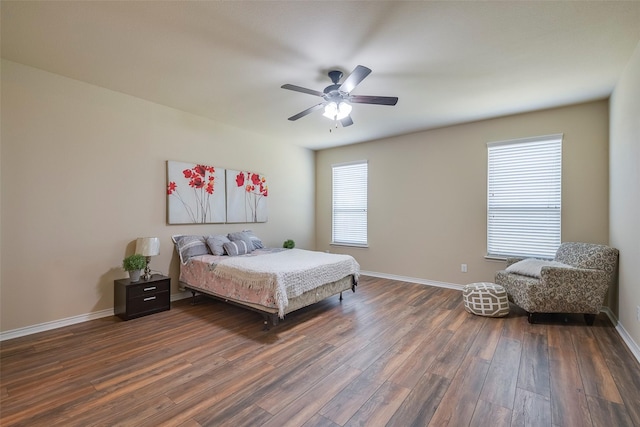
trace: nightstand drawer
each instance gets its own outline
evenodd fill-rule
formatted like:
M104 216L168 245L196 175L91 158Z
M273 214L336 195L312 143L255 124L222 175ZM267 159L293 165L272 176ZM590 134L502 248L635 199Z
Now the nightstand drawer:
M130 299L128 303L127 310L130 316L140 315L151 311L155 312L159 311L168 310L170 306L170 296L168 291L164 292L158 293L152 295L142 296Z
M129 286L129 298L135 298L141 296L150 295L155 294L161 292L170 292L170 279L145 283L142 279L141 283Z

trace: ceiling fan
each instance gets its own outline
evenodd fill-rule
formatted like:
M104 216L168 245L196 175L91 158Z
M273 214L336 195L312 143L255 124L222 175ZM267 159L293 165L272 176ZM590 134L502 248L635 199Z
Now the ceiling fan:
M338 83L344 74L340 71L336 70L329 71L328 75L333 84L326 87L323 92L318 91L290 84L285 84L280 87L282 88L321 97L323 101L299 113L288 118L289 121L294 121L307 115L317 110L324 108L324 116L333 120L340 121L343 127L349 126L353 124L350 114L352 109L351 103L386 105L396 105L398 97L350 95L354 88L360 83L370 74L372 70L359 64L346 79L340 84Z

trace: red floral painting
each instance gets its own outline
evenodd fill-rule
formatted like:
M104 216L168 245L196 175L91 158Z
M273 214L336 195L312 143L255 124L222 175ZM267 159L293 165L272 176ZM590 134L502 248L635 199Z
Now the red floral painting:
M168 169L167 195L168 199L168 224L203 223L220 223L226 221L225 197L225 187L224 183L225 175L224 169L206 165L169 161L167 165Z
M267 208L268 186L266 177L259 173L246 171L226 170L227 192L227 222L266 222L268 215Z

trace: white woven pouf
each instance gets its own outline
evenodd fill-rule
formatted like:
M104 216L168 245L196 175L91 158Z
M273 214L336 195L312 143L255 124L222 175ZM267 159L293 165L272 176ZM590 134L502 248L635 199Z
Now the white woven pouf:
M497 284L485 282L467 284L463 288L463 298L465 310L470 313L477 315L491 317L501 317L509 315L509 305L507 293L503 286Z

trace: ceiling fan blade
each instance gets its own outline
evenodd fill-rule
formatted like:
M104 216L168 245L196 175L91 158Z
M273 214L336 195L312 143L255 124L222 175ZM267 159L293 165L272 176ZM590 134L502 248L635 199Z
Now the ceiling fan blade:
M321 103L316 105L315 105L297 114L288 118L288 120L293 121L297 120L317 110L321 109L324 105L326 103Z
M281 88L304 93L321 97L325 95L323 94L325 93L314 90L294 85L289 84L285 84L281 86Z
M370 74L372 70L368 68L361 65L358 65L353 71L345 80L340 87L340 91L344 92L349 93L365 78Z
M349 126L353 124L353 120L352 120L351 116L348 116L340 120L341 123L343 127L345 127Z
M384 105L392 105L390 106L396 105L398 99L397 97L375 96L353 95L349 97L349 101L353 103L371 104Z

